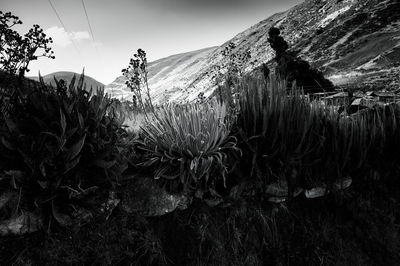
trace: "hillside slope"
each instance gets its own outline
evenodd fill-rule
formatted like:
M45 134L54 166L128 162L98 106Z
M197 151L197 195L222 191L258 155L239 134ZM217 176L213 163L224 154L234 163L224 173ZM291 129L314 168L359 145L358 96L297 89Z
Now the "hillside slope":
M160 103L168 100L179 101L194 100L201 91L206 95L210 95L215 87L215 69L226 64L228 58L222 57L222 52L230 41L237 45L233 52L240 54L250 50L251 58L245 67L246 71L250 71L264 62L272 63L274 54L268 43L268 30L273 26L280 28L283 36L288 42L292 51L297 52L300 57L309 61L313 67L318 68L336 84L346 86L370 86L374 87L385 86L397 87L400 70L400 2L395 0L307 0L303 3L298 5L287 11L271 16L237 35L219 47L215 47L173 56L156 61L149 64L149 82L154 102ZM106 86L106 90L119 92L113 95L119 97L129 95L128 90L124 84L126 78L118 77L114 82Z
M76 83L80 76L80 74L74 72L60 71L59 72L55 72L44 76L43 77L44 82L48 84L55 84L54 77L58 80L62 79L67 82L68 85L71 81L74 75L75 75L77 80L76 79ZM92 87L94 91L98 88L104 88L105 86L104 84L96 80L95 79L85 75L84 78L84 84L86 84L87 91L88 90ZM29 78L38 81L40 77L27 77Z
M170 98L180 94L182 89L186 88L189 83L195 79L202 68L206 66L206 60L210 53L218 47L211 47L195 51L170 56L166 58L160 59L149 63L148 67L149 75L149 80L152 96L157 102L163 102L169 100ZM131 99L133 94L125 85L126 77L121 76L106 86L106 92L117 98Z

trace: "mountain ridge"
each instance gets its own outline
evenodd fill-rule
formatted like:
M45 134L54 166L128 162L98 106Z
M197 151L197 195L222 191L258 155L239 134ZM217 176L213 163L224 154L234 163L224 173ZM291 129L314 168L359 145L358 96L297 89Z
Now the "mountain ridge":
M397 86L397 77L400 70L400 3L395 0L308 0L286 11L275 14L241 32L220 46L181 54L186 56L174 55L175 61L171 62L169 57L149 63L149 83L153 101L159 103L170 101L190 101L196 99L199 92L209 97L216 86L215 74L217 68L226 65L228 59L223 56L222 52L231 41L235 44L234 53L241 54L249 50L251 54L251 58L244 67L247 72L254 70L263 63L268 63L272 68L274 64L274 53L268 42L268 30L272 27L280 28L281 34L288 43L290 50L295 52L301 58L309 61L312 67L320 69L334 84L344 86L377 87L384 87ZM122 93L129 93L129 89L125 86L123 77L119 77L112 83L114 88ZM168 65L176 70L163 71L157 66L161 64ZM110 88L107 84L106 91Z
M43 79L46 84L55 84L54 77L58 80L62 79L68 83L66 84L69 84L75 74L77 80L79 78L81 74L69 71L58 71L42 76ZM87 75L84 75L84 85L85 83L88 90L92 87L94 91L98 88L104 88L105 86L104 84ZM28 78L37 81L39 81L39 77L26 77Z

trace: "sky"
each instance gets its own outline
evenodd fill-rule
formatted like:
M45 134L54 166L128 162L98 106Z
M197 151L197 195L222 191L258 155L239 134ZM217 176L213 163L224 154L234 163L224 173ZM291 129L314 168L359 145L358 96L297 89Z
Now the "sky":
M138 48L146 51L149 62L175 54L187 52L209 47L221 45L242 31L278 12L284 11L304 1L301 0L147 0L1 0L0 9L4 12L11 12L22 20L23 24L13 28L22 34L26 33L33 24L38 24L53 41L51 45L57 59L40 58L30 64L30 71L27 76L37 76L39 71L43 75L58 71L70 71L81 73L84 67L86 74L107 85L120 75L122 69L127 67L130 59Z

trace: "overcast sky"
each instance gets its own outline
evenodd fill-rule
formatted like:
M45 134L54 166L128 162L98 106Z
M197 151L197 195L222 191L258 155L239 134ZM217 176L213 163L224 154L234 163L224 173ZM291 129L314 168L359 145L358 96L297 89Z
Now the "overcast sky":
M52 45L56 58L55 60L41 59L31 64L29 75L36 75L40 69L42 76L57 71L69 71L80 72L85 66L85 73L103 83L108 84L121 74L121 69L126 67L131 57L138 48L144 49L147 53L149 61L151 61L171 55L223 44L240 32L275 13L284 11L304 1L302 0L150 0L1 0L1 10L5 12L10 11L25 23L15 28L23 34L34 24L39 24L54 41ZM92 36L82 3L85 4L89 21L92 27ZM59 20L50 3L54 6L63 24Z

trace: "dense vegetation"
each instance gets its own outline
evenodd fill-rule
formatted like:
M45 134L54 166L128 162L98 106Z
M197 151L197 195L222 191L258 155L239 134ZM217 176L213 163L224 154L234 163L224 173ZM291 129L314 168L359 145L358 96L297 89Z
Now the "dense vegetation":
M67 87L59 82L56 89L42 85L25 88L6 101L8 108L3 109L1 131L2 169L1 188L2 193L15 191L19 195L17 209L1 209L1 219L20 213L40 213L44 217L42 230L22 238L10 236L1 238L1 257L8 262L42 264L74 264L209 265L282 265L288 264L315 265L374 265L378 264L393 265L399 259L398 226L398 207L399 137L400 106L377 107L350 117L342 117L329 108L309 103L297 92L287 95L285 82L278 79L245 78L237 85L242 92L234 115L221 102L209 101L181 106L169 105L157 109L154 117L149 117L141 132L135 133L124 130L115 110L117 106L100 92L94 97L84 90L81 83ZM142 172L135 178L155 177L160 186L165 185L172 193L184 193L192 203L185 209L161 216L146 218L139 213L127 214L117 207L107 218L95 208L101 201L89 203L88 199L106 199L110 191L116 191L119 198L129 186L129 182L121 178L123 172L128 173ZM311 199L297 191L325 188L322 197ZM92 218L77 225L76 213L84 209L92 210ZM351 187L344 189L336 184L349 175L352 179ZM275 184L284 189L282 194L272 192Z

